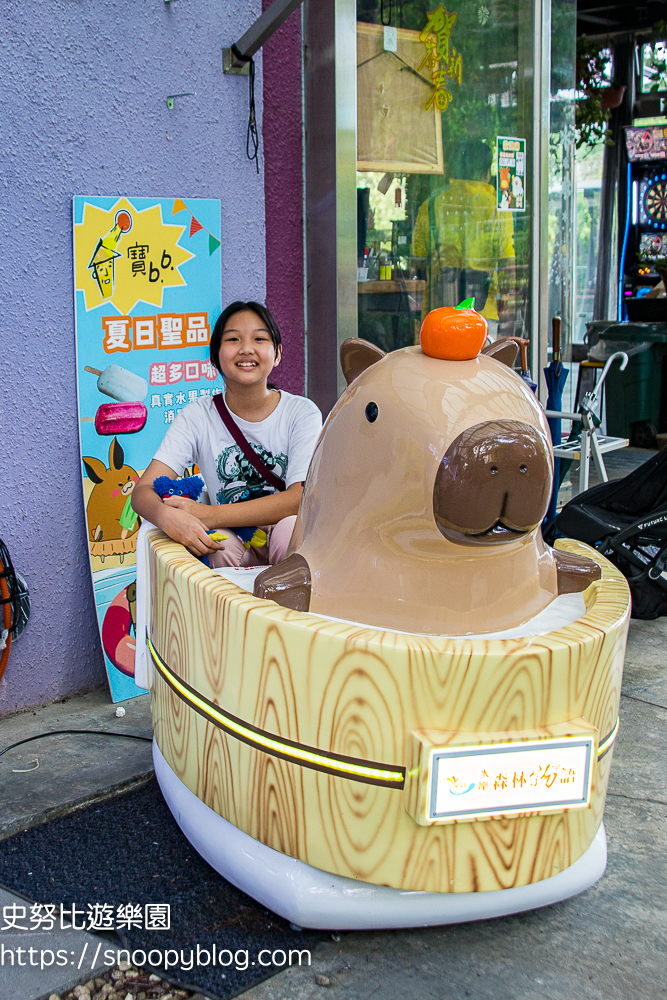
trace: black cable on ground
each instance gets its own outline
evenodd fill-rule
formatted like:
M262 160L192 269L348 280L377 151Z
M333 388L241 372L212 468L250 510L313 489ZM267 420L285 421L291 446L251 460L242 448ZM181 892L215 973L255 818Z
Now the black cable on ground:
M0 751L0 757L10 750L32 741L50 736L59 735L99 735L118 738L126 738L152 742L153 737L149 737L133 734L91 730L71 730L58 730L34 735L16 742L6 747Z

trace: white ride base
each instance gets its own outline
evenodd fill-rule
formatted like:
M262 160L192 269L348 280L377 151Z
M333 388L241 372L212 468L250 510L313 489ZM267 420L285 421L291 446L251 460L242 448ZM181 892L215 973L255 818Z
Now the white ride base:
M606 868L607 854L605 829L601 824L591 845L577 861L564 871L546 880L520 887L477 893L445 893L399 890L325 872L267 847L232 825L204 804L172 771L154 740L153 753L156 775L163 795L176 821L186 837L204 859L227 880L268 908L300 927L339 930L421 927L493 918L550 905L578 894L597 882Z

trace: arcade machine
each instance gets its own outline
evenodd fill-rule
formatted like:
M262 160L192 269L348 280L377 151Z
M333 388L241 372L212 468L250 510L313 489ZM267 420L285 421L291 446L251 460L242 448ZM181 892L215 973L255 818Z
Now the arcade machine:
M667 405L664 399L667 382L667 299L659 286L667 276L667 120L662 92L667 92L667 76L664 69L665 44L661 42L639 44L641 79L634 110L635 115L656 116L624 128L627 159L624 190L625 211L621 213L622 250L619 270L618 319L622 326L607 332L607 338L626 341L617 348L632 355L626 372L614 371L608 381L606 414L608 434L629 438L632 446L651 448L657 447L656 434L667 429Z
M607 434L628 439L633 447L653 448L657 446L656 434L662 431L667 420L667 408L662 400L667 364L667 298L658 296L658 285L666 274L667 242L667 118L664 125L629 126L624 129L627 154L627 208L619 272L618 305L618 326L605 332L605 338L624 341L615 346L630 353L630 363L625 373L615 369L608 380L606 399Z
M666 124L625 128L626 147L628 156L628 203L619 307L619 319L642 322L667 321L667 304L665 300L647 297L660 280L660 275L653 263L667 259L667 120Z
M666 42L652 41L639 44L637 54L641 63L639 92L635 113L659 114L624 129L627 154L627 209L620 270L618 320L634 322L667 322L667 299L654 298L654 290L662 278L667 263L667 116L660 122L660 117L665 111L665 102L660 95L667 91Z

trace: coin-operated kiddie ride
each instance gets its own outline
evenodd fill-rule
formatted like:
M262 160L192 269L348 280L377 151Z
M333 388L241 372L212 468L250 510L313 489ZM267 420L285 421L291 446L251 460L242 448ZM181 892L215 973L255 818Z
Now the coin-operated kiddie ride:
M552 487L552 451L544 410L511 367L517 347L503 340L484 349L486 321L471 309L444 308L427 316L420 345L386 355L367 341L347 340L340 355L348 386L326 421L310 467L291 547L286 561L262 570L211 570L157 530L146 534L151 583L147 627L157 775L167 802L186 836L213 867L256 899L299 925L335 929L426 925L486 918L550 904L580 892L601 877L607 861L603 811L615 737L629 612L629 592L623 576L593 549L573 540L545 546L540 529Z

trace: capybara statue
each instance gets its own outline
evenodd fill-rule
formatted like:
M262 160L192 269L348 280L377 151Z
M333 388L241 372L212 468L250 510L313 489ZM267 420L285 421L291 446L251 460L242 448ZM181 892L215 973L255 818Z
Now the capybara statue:
M544 544L540 530L552 490L553 466L552 445L544 411L526 383L508 365L507 344L499 343L466 360L444 360L415 345L386 355L370 343L352 338L341 346L341 364L349 385L327 419L311 463L288 558L257 576L254 594L299 611L309 611L393 631L437 635L481 634L513 628L536 615L561 593L584 591L601 573L592 560L557 551Z

